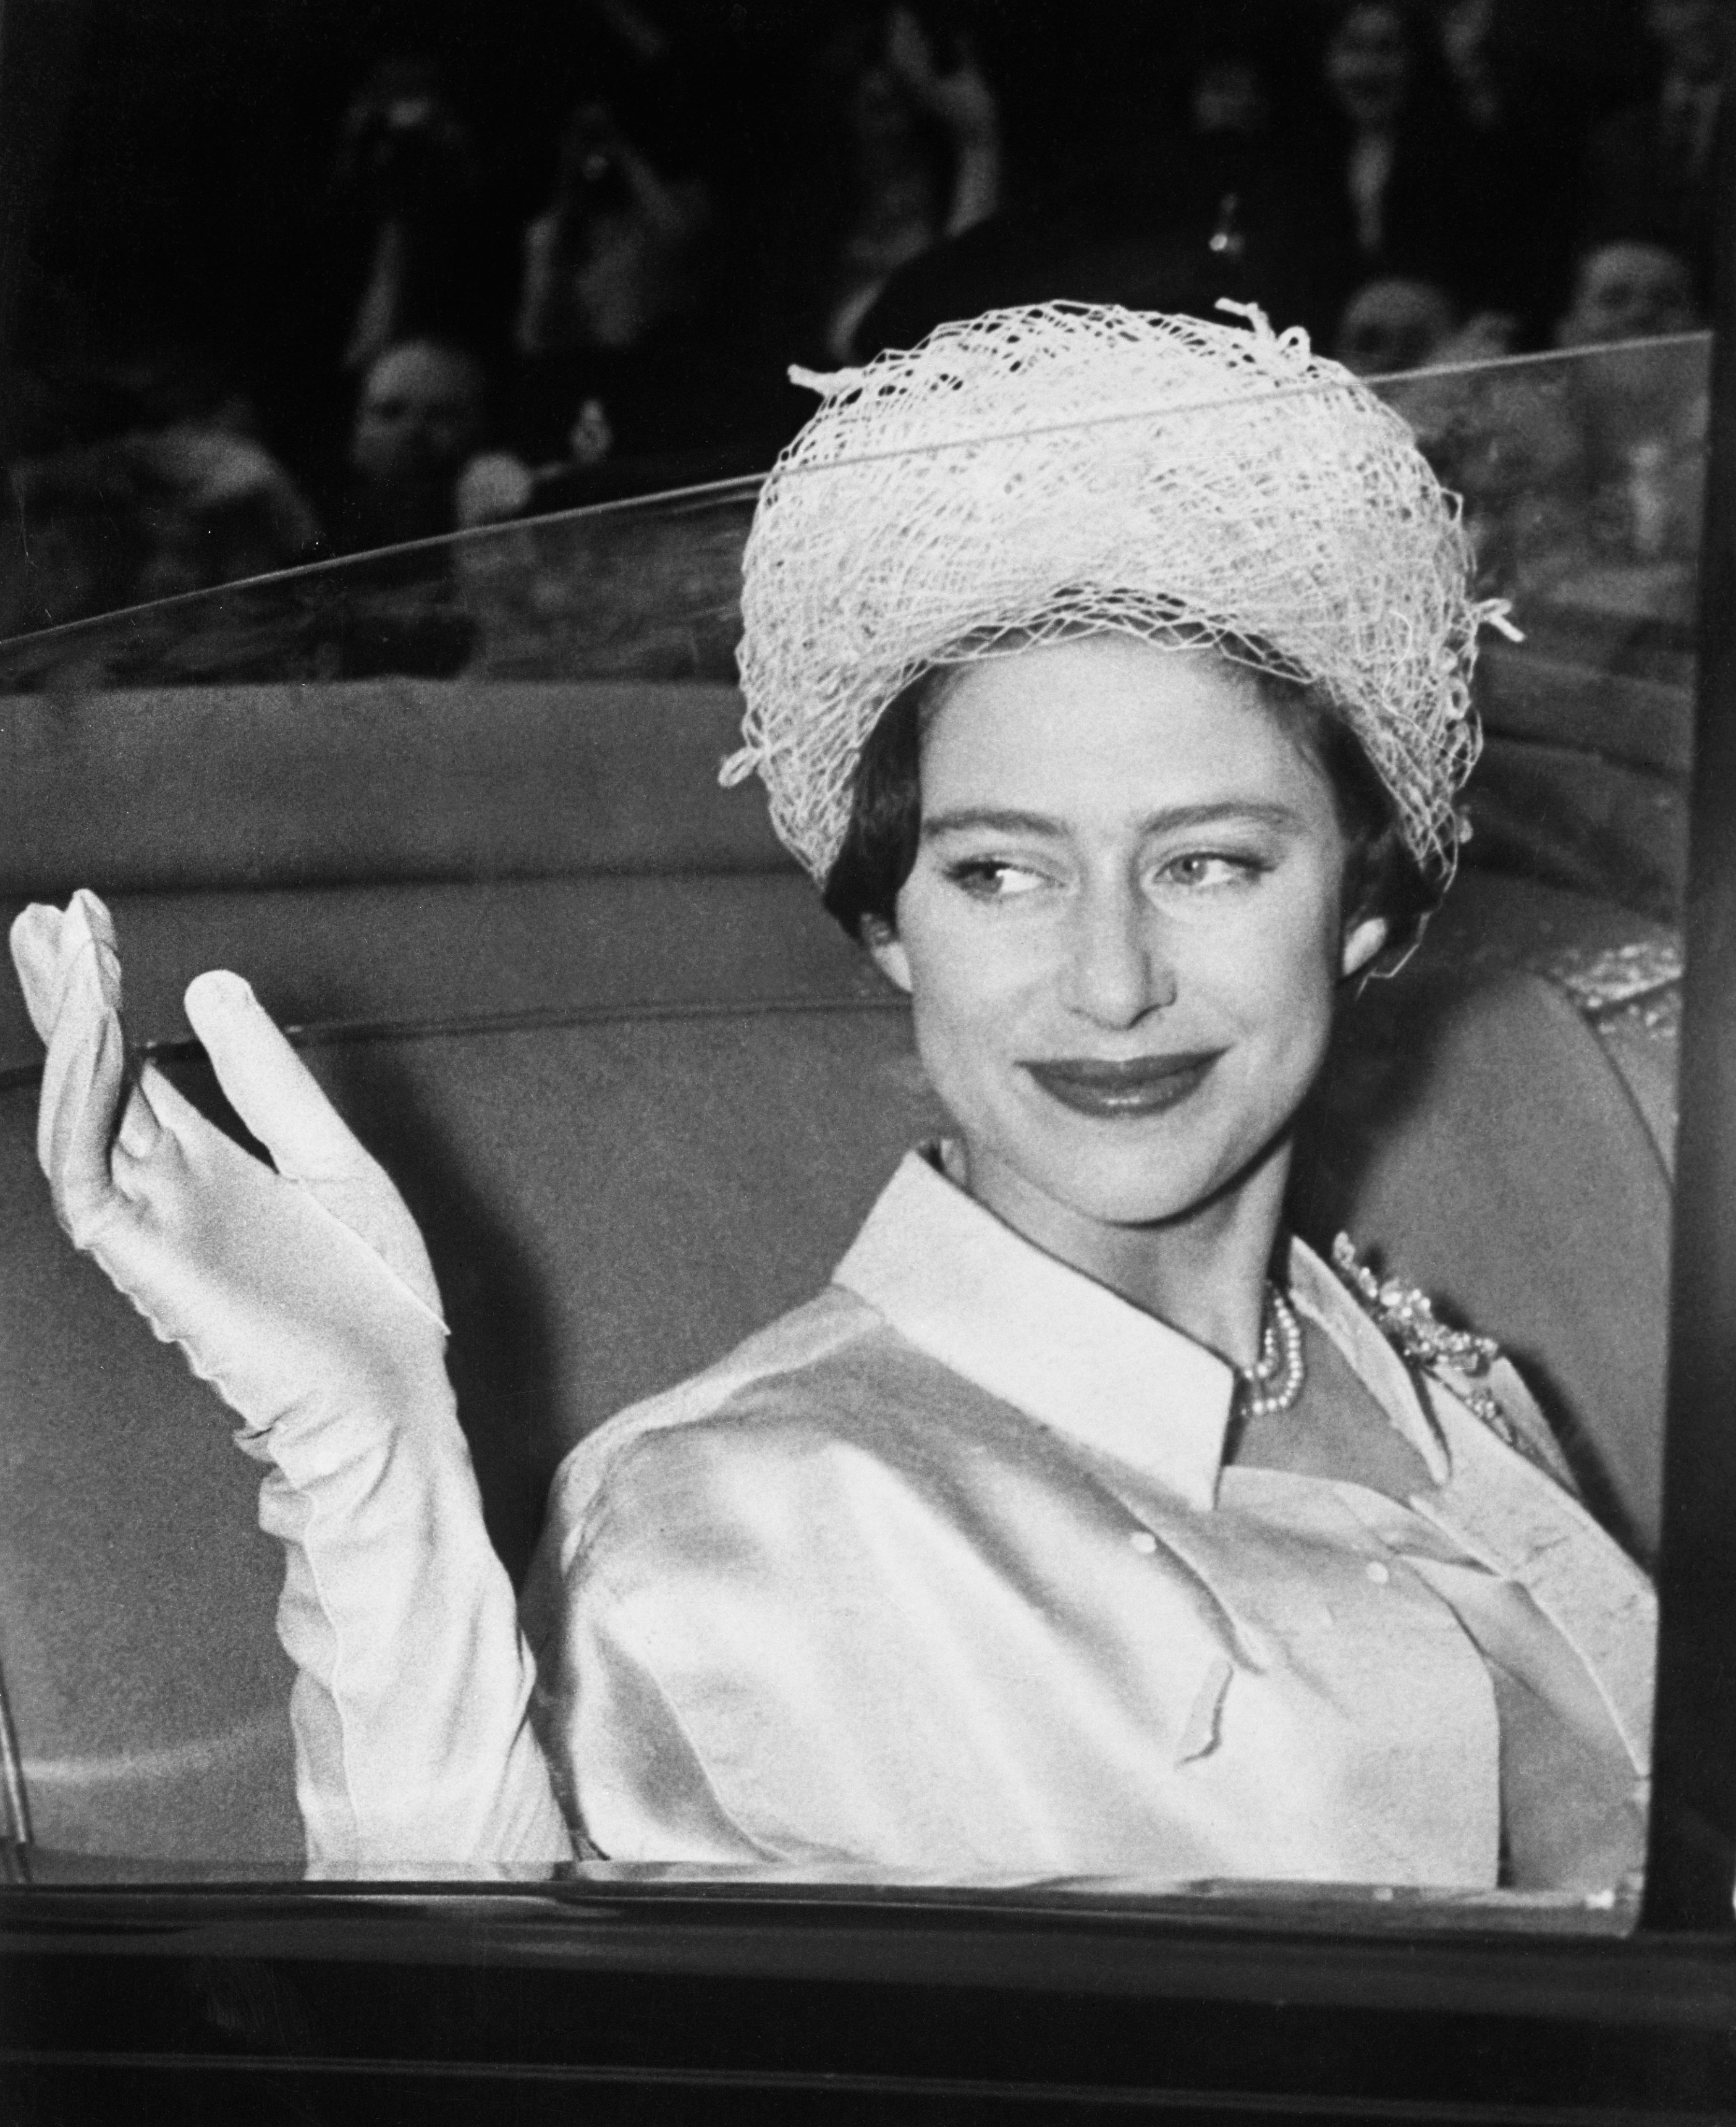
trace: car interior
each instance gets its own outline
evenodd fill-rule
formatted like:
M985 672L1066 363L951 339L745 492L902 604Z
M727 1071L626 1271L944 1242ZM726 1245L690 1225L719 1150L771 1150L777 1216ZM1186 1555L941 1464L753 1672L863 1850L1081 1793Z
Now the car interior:
M822 1282L903 1149L940 1129L901 1006L771 836L757 790L717 784L739 713L732 661L736 575L754 486L740 482L368 555L0 644L5 756L0 913L92 886L116 917L131 1040L236 1133L181 1015L185 983L211 965L243 972L404 1195L426 1235L452 1326L451 1365L495 1542L515 1576L524 1570L556 1463L596 1423L705 1363ZM1456 884L1409 962L1348 996L1297 1163L1293 1219L1321 1247L1342 1229L1378 1271L1428 1291L1444 1316L1496 1338L1533 1383L1594 1509L1642 1560L1658 1546L1681 905L1694 671L1692 619L1709 343L1700 334L1634 349L1511 361L1395 380L1385 389L1465 500L1486 588L1511 599L1523 642L1487 641L1477 673L1487 745L1467 797L1474 832ZM11 985L0 991L0 1677L13 1746L12 1834L36 1882L295 1876L301 1858L287 1723L291 1673L272 1628L281 1568L223 1406L58 1233L34 1150L40 1048ZM1610 443L1608 405L1671 437L1671 457Z

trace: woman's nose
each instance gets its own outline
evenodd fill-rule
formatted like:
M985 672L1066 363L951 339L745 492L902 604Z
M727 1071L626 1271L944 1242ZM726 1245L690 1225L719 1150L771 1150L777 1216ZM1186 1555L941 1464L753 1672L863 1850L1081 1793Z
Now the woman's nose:
M1176 973L1159 917L1144 897L1128 887L1086 892L1080 898L1071 932L1064 985L1064 998L1070 1008L1101 1026L1117 1027L1131 1026L1147 1013L1174 1002L1177 992Z

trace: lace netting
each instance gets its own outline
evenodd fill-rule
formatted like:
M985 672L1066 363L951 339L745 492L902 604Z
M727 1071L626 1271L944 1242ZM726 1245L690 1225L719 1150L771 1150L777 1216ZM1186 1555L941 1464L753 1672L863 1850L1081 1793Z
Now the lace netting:
M1443 490L1402 420L1337 364L1314 357L1298 329L1277 334L1255 310L1249 327L1094 306L1048 303L941 326L918 347L826 378L791 372L823 393L822 407L777 462L765 487L743 561L743 747L723 766L726 782L761 773L777 832L817 879L824 879L842 842L859 751L883 708L925 668L994 656L1079 632L1112 632L1222 654L1321 687L1353 728L1393 797L1406 843L1432 882L1450 878L1462 831L1454 801L1479 749L1468 687L1479 622L1505 624L1505 608L1468 598L1469 555L1456 500Z

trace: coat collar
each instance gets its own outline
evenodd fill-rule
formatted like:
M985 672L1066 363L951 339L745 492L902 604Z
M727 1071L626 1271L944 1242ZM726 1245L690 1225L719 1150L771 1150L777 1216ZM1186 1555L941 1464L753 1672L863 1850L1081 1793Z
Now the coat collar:
M925 1153L907 1154L833 1277L912 1343L995 1398L1144 1472L1196 1509L1214 1505L1235 1381L1233 1369L1218 1356L1032 1244L945 1177ZM1443 1448L1404 1367L1330 1271L1302 1242L1291 1243L1291 1289L1298 1307L1332 1338L1403 1435L1416 1447L1438 1481L1446 1467Z

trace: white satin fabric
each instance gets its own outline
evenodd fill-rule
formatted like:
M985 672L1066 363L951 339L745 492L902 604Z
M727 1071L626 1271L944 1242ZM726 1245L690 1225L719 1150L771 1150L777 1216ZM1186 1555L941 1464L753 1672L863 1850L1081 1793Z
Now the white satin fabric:
M562 1466L518 1632L456 1424L404 1428L370 1408L314 1425L288 1412L244 1444L272 1464L261 1514L290 1555L279 1628L297 1663L297 1770L314 1874L544 1873L588 1853L622 1863L709 1864L958 1881L1106 1877L1151 1884L1211 1877L1487 1887L1501 1879L1503 1802L1515 1884L1585 1889L1615 1883L1637 1861L1653 1654L1650 1588L1563 1484L1544 1424L1509 1367L1492 1377L1520 1446L1508 1445L1442 1385L1414 1379L1330 1272L1299 1245L1289 1267L1296 1305L1343 1352L1430 1473L1429 1488L1400 1503L1361 1485L1221 1464L1232 1377L1212 1355L1030 1246L913 1154L901 1167L828 1289L701 1376L600 1428ZM533 1748L523 1719L529 1644L536 1660Z
M1289 1267L1296 1305L1339 1348L1430 1472L1430 1488L1401 1503L1358 1485L1222 1463L1233 1376L1217 1357L1026 1243L913 1154L899 1170L828 1289L704 1374L600 1428L562 1466L524 1613L539 1666L538 1722L564 1807L589 1847L614 1860L870 1865L916 1876L1233 1877L1490 1887L1501 1874L1504 1786L1513 1882L1584 1888L1615 1881L1639 1857L1655 1626L1648 1581L1573 1497L1540 1414L1504 1362L1492 1378L1519 1445L1506 1443L1442 1383L1411 1374L1332 1273L1298 1243Z

